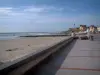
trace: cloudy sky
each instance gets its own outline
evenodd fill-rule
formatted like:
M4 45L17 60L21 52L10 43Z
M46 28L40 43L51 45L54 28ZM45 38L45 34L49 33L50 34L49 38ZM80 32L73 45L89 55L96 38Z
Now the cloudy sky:
M69 27L73 27L74 22L76 25L77 26L81 24L91 25L92 24L96 25L100 25L100 0L0 0L0 32L52 32L63 31L69 28Z

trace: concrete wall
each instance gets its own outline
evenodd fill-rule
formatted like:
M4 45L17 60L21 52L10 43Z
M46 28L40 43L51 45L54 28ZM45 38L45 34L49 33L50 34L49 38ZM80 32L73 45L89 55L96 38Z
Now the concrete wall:
M64 40L59 43L56 44L45 49L40 52L35 54L31 54L24 57L20 59L19 57L19 59L14 61L10 63L5 64L1 66L0 67L0 75L22 75L32 68L37 65L42 61L55 52L64 46L73 41L73 38L70 37L70 38Z

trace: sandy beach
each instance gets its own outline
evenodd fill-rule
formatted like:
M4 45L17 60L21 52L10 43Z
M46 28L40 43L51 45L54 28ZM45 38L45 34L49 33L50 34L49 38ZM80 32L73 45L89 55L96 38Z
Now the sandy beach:
M44 48L56 43L60 42L60 41L68 38L70 37L29 37L25 38L26 37L19 39L5 40L0 40L0 63L4 63L12 61L17 59L18 58L22 57L31 53L34 52L41 50Z

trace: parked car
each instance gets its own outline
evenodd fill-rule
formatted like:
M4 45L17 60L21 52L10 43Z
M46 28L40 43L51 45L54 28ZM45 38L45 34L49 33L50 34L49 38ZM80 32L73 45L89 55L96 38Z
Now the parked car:
M88 40L90 38L87 36L87 32L86 31L84 32L80 32L77 34L79 39L82 40Z

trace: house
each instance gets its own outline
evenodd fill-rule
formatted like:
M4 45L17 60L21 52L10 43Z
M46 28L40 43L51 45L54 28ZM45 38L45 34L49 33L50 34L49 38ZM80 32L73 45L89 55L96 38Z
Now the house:
M69 28L70 31L79 32L80 31L79 27L75 28Z
M86 25L80 25L80 28L79 28L81 32L86 31L87 27Z
M95 32L98 30L96 26L92 25L88 28L90 28L90 32L94 33Z
M100 32L100 27L97 27L97 31Z

